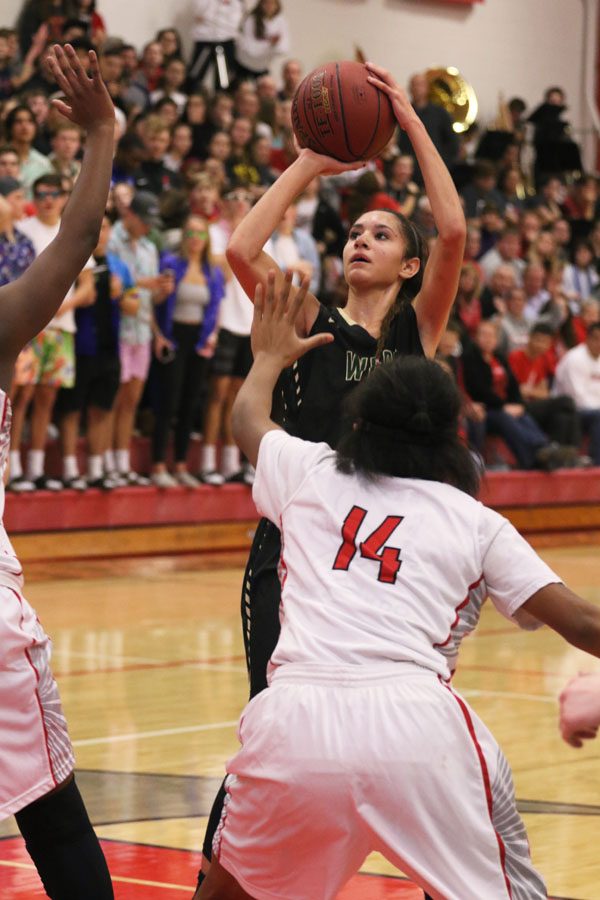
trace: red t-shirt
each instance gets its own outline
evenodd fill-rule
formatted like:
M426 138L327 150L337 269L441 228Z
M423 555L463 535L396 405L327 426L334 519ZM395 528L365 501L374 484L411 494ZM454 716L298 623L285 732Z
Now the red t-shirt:
M545 380L550 380L554 374L555 366L552 355L552 350L533 359L523 350L514 350L509 355L509 363L512 371L520 385L527 384L534 385L538 385Z

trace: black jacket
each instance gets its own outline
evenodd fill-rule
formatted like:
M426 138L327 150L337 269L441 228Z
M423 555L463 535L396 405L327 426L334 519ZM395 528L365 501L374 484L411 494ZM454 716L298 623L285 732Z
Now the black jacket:
M505 357L498 353L494 353L495 357L507 372L507 394L505 399L501 397L494 391L491 365L486 362L477 346L473 345L465 349L463 357L463 376L465 389L472 401L481 403L490 409L501 409L506 403L517 404L523 403L519 385Z

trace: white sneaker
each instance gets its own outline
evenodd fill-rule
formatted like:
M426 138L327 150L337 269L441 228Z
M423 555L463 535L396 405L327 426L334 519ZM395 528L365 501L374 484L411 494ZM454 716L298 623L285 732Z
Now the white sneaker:
M254 484L255 478L255 469L251 464L247 463L243 467L243 481L246 485L251 486Z
M204 470L199 473L199 478L202 483L213 486L220 486L224 484L226 479L222 474L216 471L210 471Z
M188 472L184 470L184 471L175 472L174 477L178 484L187 488L196 489L200 487L200 481L193 476Z
M120 477L121 477L125 480L125 484L131 486L149 486L151 483L150 479L133 471L129 471L128 473L120 473Z
M166 471L151 474L151 483L156 487L160 489L167 489L177 487L178 483L172 475Z
M23 475L18 477L10 479L6 486L6 490L15 493L29 493L35 491L36 487L33 481L29 480Z

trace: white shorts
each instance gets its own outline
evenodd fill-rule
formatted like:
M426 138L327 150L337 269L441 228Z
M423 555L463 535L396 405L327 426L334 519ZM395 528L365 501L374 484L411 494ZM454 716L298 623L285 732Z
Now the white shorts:
M530 861L526 831L516 809L511 771L494 738L461 697L430 671L399 663L399 674L382 674L377 669L285 666L277 670L271 686L252 700L242 715L239 732L242 748L228 765L227 794L222 818L212 846L221 864L256 900L330 900L361 866L368 852L378 850L435 898L447 900L536 900L547 897L546 887Z
M0 585L0 820L14 814L64 781L73 769L74 757L56 684L50 669L50 642L32 608L17 590Z

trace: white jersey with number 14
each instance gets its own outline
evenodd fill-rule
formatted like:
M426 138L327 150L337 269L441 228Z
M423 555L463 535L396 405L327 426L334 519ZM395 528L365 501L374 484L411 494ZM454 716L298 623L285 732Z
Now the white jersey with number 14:
M405 661L417 663L447 678L453 673L461 639L475 627L487 595L502 614L519 622L521 605L541 587L561 581L506 519L456 488L440 482L384 477L373 480L346 475L337 470L335 454L328 445L309 443L273 429L261 440L253 496L260 513L275 523L282 531L281 579L282 583L281 635L271 660L271 668L294 663L322 665L384 665Z

